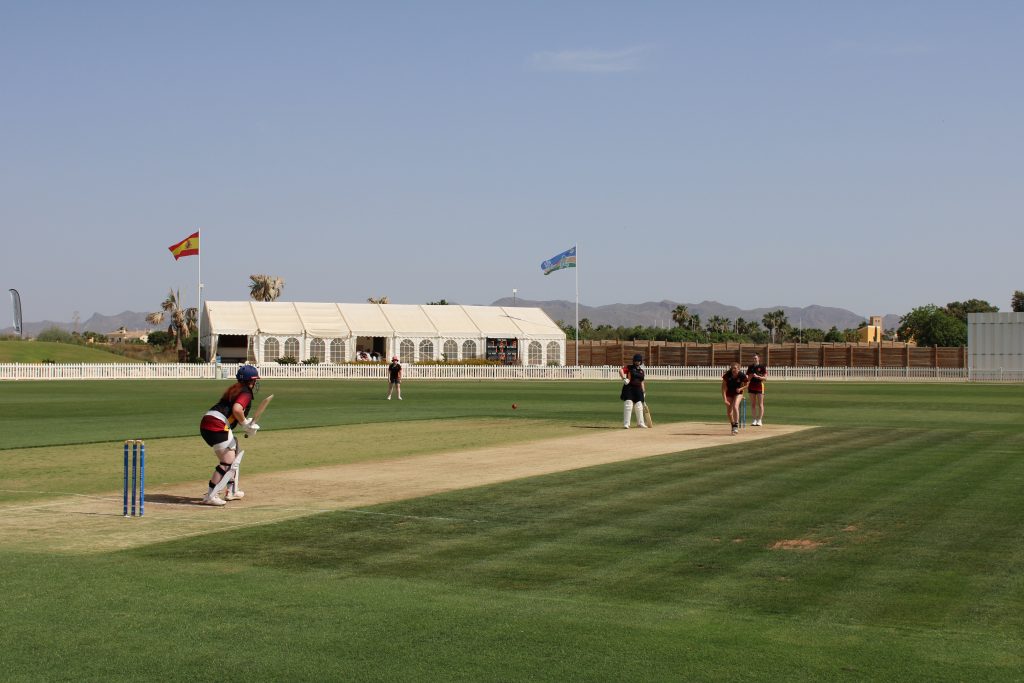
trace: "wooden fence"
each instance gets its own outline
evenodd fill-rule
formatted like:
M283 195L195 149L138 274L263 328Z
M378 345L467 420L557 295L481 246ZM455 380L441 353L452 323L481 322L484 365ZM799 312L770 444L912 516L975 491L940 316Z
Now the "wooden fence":
M628 364L635 353L644 354L645 366L718 366L739 362L744 368L750 364L755 353L760 354L762 363L770 367L840 367L967 368L967 347L918 347L899 342L865 343L764 344L759 345L734 343L702 344L691 342L635 341L594 341L584 340L579 342L579 364L586 366ZM576 365L576 344L570 340L566 346L566 365Z

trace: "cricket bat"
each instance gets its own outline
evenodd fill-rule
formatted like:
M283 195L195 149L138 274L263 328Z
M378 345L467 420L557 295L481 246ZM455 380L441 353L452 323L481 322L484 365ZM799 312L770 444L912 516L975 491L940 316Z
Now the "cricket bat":
M649 428L654 426L653 422L649 408L648 404L645 400L643 410L645 423Z
M252 417L253 422L257 422L257 421L265 411L274 396L273 394L269 395L260 403ZM234 476L229 484L230 489L233 494L238 492L238 481L240 477L240 467L236 467ZM245 438L249 438L249 434L244 434ZM238 464L240 466L240 458Z
M271 401L275 396L272 394L264 398L262 402L261 402L252 416L252 421L258 423L259 419L265 411ZM244 434L245 438L249 438L249 434Z

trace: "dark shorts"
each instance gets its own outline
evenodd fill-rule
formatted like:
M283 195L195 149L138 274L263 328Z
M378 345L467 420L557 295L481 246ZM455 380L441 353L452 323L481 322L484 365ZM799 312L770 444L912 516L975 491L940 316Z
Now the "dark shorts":
M756 388L752 386L748 387L748 392L751 394L762 394L764 393L764 389L763 385L760 387Z
M629 400L635 402L644 402L644 392L642 388L633 386L624 386L621 396L623 400Z
M401 382L400 378L390 378L389 382L392 384L400 384Z
M227 442L231 434L229 431L216 431L201 429L200 433L205 442L211 447Z

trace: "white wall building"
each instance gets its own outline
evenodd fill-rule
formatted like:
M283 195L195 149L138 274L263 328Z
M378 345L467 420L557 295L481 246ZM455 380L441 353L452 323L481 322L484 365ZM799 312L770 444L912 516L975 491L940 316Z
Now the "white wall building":
M207 301L203 307L202 342L205 358L221 357L224 362L252 361L265 364L286 356L303 362L314 358L327 364L357 361L359 352L374 354L384 361L396 354L403 363L486 358L506 363L539 366L565 364L566 334L540 308L446 305L359 304L234 301Z
M968 313L968 368L972 371L1024 371L1024 313L1019 312L1001 313Z

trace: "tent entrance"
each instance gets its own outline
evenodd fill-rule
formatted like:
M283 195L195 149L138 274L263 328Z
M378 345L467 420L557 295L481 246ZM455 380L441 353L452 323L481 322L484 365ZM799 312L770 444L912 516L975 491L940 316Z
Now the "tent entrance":
M356 348L357 360L359 352L364 352L370 355L372 360L375 354L377 360L386 360L386 337L378 336L371 337L365 336L360 336L356 338Z

